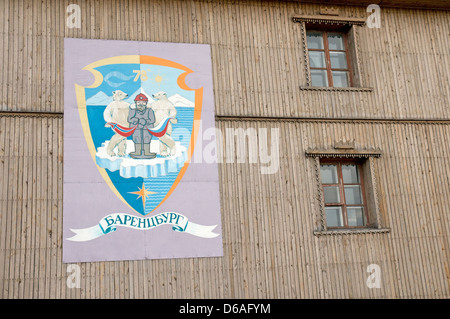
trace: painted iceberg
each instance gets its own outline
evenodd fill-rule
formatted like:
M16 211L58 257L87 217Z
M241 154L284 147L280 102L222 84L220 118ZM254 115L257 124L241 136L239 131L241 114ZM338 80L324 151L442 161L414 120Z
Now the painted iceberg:
M159 155L159 140L152 140L150 148L151 152L157 153L157 157L152 159L132 159L129 154L134 151L134 144L131 140L127 140L126 151L126 155L122 157L108 155L106 151L109 140L102 143L102 146L97 149L96 160L97 165L110 171L119 171L121 177L127 178L138 177L147 178L165 176L170 173L178 172L187 160L187 148L179 143L181 142L175 142L176 146L176 152L174 155L165 157Z

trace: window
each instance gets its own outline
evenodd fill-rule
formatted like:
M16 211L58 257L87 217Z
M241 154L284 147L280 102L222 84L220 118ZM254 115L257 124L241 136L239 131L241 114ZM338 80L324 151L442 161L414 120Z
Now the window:
M348 87L352 86L352 81L348 49L348 42L346 33L342 32L312 31L307 31L307 43L310 67L311 81L311 85L321 87L325 86L334 87Z
M327 91L351 91L370 92L374 89L365 86L365 78L361 62L359 58L358 29L365 25L365 19L338 16L320 15L303 15L293 17L293 21L300 24L306 72L306 81L300 85L300 90Z
M325 206L325 215L327 228L344 228L365 227L369 224L366 200L365 198L364 185L361 164L355 161L334 161L330 162L322 162L320 165L320 171L323 195Z
M381 151L374 149L354 149L354 143L346 142L335 142L334 149L311 149L306 151L306 156L314 159L313 163L316 173L318 209L316 215L319 228L313 231L315 236L329 235L339 235L369 233L387 233L391 230L382 226L382 209L378 201L378 190L376 174L376 159L381 156Z

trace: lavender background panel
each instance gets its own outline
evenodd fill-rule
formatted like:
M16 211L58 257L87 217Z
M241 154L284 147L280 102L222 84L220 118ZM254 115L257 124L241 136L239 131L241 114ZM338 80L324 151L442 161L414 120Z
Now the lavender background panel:
M65 239L74 235L69 229L86 228L96 225L102 217L112 213L126 213L139 216L116 196L102 178L89 152L81 126L75 93L75 83L86 87L94 82L91 72L81 70L87 65L104 58L122 55L143 55L156 56L182 64L195 71L186 78L187 85L192 88L203 87L202 129L214 127L214 106L210 50L210 45L124 41L74 39L66 38L64 42L65 57L64 108L64 179L63 222L63 262L78 262L149 259L223 256L222 235L212 239L199 238L192 235L175 232L168 226L162 226L152 230L142 231L121 227L115 232L87 242L72 242ZM220 202L217 164L202 163L189 166L181 182L169 198L152 215L167 211L177 211L196 223L204 225L218 225L214 231L221 234ZM193 153L203 151L196 148Z

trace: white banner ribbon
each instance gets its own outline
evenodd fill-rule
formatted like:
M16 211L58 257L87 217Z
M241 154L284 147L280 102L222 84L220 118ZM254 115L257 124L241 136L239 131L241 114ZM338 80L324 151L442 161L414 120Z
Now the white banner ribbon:
M89 241L109 233L116 231L118 227L127 227L142 230L147 230L155 228L162 225L171 225L173 230L175 231L188 233L192 235L204 238L214 238L220 235L212 231L218 225L207 226L196 224L188 220L184 215L174 212L164 212L149 218L143 218L123 213L117 213L108 215L101 219L99 223L93 227L81 229L72 229L70 230L76 234L72 237L66 239L68 240L75 241Z

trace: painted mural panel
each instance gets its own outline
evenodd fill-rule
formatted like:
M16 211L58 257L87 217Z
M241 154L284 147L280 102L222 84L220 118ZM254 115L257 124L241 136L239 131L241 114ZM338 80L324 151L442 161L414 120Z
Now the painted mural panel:
M64 262L222 256L222 246L217 161L191 163L195 152L201 152L201 127L214 128L214 111L210 49L208 45L103 40L65 39L64 156L64 213L63 248Z

